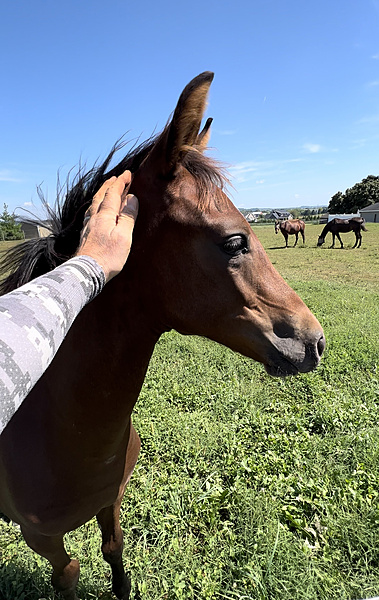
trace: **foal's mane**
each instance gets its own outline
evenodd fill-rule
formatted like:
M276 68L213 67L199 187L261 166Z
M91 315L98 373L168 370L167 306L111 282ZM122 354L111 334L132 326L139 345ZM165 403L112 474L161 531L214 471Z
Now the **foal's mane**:
M39 192L48 220L28 219L27 222L47 228L51 231L47 237L28 240L8 250L3 256L0 263L0 295L10 292L38 276L50 271L74 255L79 243L85 212L90 205L95 194L106 180L113 176L118 176L128 169L133 173L138 169L160 137L165 134L166 129L160 134L151 138L140 144L134 146L116 166L108 170L114 156L124 145L123 141L116 143L102 164L96 165L88 171L81 167L75 177L67 179L66 185L58 189L55 207L50 207ZM227 180L221 168L216 162L202 154L196 146L183 153L182 164L194 177L198 189L199 209L206 210L213 202L220 211L224 201L219 191L225 187Z

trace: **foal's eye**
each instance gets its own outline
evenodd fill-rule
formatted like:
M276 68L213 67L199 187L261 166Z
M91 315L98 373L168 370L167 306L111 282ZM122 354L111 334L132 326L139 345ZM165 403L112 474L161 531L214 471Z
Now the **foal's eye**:
M235 235L230 238L223 244L222 248L227 254L236 256L242 253L246 253L248 251L247 240L245 236L239 235Z

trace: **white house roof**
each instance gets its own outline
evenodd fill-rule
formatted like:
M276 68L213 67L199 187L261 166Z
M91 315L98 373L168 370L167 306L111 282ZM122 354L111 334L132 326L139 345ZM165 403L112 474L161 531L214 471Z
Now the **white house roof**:
M272 218L281 219L287 219L292 218L292 216L290 212L284 210L274 209L270 214L270 218L272 214Z
M375 212L379 211L379 202L372 204L362 209L360 209L360 212Z

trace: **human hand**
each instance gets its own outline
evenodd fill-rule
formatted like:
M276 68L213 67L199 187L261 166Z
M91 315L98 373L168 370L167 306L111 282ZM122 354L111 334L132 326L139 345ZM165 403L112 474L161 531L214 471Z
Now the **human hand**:
M127 260L131 247L133 230L138 211L138 201L135 195L127 194L131 181L131 171L126 171L118 177L112 177L106 181L94 197L91 205L86 213L80 243L75 256L85 255L90 256L96 260L104 270L106 282L119 273Z

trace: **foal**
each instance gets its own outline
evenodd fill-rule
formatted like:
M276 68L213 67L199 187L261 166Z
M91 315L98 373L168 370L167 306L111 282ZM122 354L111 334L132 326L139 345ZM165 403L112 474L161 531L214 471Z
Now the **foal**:
M79 562L68 556L63 544L63 535L96 516L102 532L102 553L112 570L112 589L119 600L128 600L131 586L122 563L123 537L119 521L120 504L139 455L140 439L131 422L131 415L139 394L154 347L162 334L173 328L181 333L205 336L263 364L269 374L279 376L308 372L317 366L325 346L322 328L311 312L275 270L250 226L223 191L224 177L215 163L203 155L209 133L210 119L199 135L200 127L213 74L206 71L191 81L182 92L172 118L162 133L131 152L110 172L106 172L112 155L99 167L79 178L54 219L52 236L18 245L3 267L13 271L2 285L3 293L58 265L76 252L86 210L94 194L108 177L130 169L134 174L130 192L139 198L139 214L133 234L133 246L125 267L78 316L51 364L14 416L0 437L0 510L20 525L27 544L52 564L52 583L66 600L77 600L75 588L79 577Z

